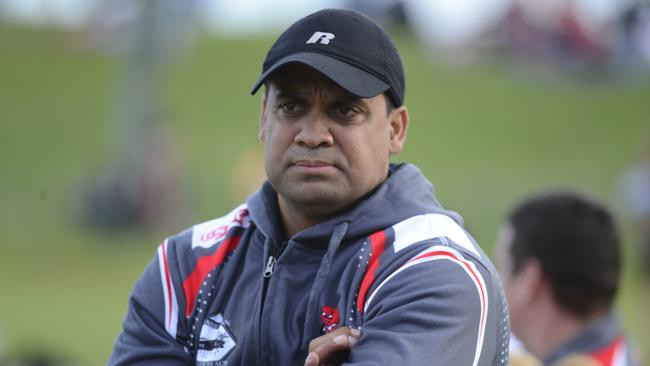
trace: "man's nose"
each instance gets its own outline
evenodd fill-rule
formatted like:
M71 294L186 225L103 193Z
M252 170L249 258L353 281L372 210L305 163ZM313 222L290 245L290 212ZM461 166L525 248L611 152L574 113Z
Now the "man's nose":
M300 129L294 140L297 144L312 148L331 146L334 141L328 121L328 117L322 113L314 111L303 118L303 119L300 123Z

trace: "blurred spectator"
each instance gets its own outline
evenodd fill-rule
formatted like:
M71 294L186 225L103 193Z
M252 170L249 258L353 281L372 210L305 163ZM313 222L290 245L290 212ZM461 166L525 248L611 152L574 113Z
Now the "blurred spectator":
M589 71L599 71L603 70L609 59L610 45L606 36L605 28L605 24L599 24L598 29L590 29L587 25L587 16L584 12L580 12L575 5L573 1L566 1L562 7L559 16L558 28L556 32L555 46L558 57L564 58L566 62Z
M502 230L497 249L498 260L505 292L510 308L512 332L523 344L527 351L542 361L543 365L561 365L565 357L579 353L603 366L618 365L626 366L639 365L629 341L625 335L613 306L618 289L621 270L621 251L619 233L614 219L604 206L592 200L571 192L555 192L538 195L524 201L513 210Z
M557 0L546 2L538 2L526 0L511 1L510 8L501 20L485 36L496 38L497 48L516 61L535 66L548 67L577 74L600 72L609 64L612 42L612 26L595 18L591 13L585 11L573 0Z
M643 267L646 277L650 280L650 140L641 155L640 159L626 169L621 177L620 188L628 212L634 222L639 234L639 238L643 261Z
M650 2L646 1L632 1L628 6L621 14L618 21L619 31L619 37L617 46L616 65L621 71L633 74L642 73L647 73L650 68Z
M184 52L194 39L197 27L196 22L197 0L160 0L153 2L144 2L136 0L106 0L98 3L86 18L84 22L84 30L91 45L109 53L122 54L126 56L125 63L145 63L148 67L157 66Z
M152 126L148 135L140 141L141 149L128 165L121 161L107 168L98 168L96 174L91 177L84 196L82 215L85 223L94 227L113 230L140 228L160 230L169 229L179 222L185 213L182 165L178 158L179 153L171 132L163 126Z
M168 63L187 42L191 33L195 1L168 0L149 2L130 0L113 0L103 3L90 23L91 38L96 38L96 43L123 55L118 81L118 117L114 124L114 135L112 141L112 161L107 168L92 176L86 199L84 216L91 225L108 229L157 228L170 227L179 216L178 209L183 207L181 198L178 194L182 185L179 160L176 155L176 140L163 124L167 120L162 95L164 74L167 70Z

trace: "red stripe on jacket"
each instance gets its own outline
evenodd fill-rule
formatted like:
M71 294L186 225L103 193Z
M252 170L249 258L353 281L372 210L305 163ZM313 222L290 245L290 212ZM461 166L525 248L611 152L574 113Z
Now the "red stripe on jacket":
M209 272L210 272L221 264L229 253L235 250L242 236L233 236L224 240L216 251L211 255L200 257L197 262L196 266L192 273L184 280L183 287L186 303L186 317L190 316L194 308L195 302L202 284Z
M384 230L373 233L369 237L371 245L371 255L369 264L361 284L356 303L359 312L362 316L367 293L374 281L376 276L376 271L379 266L379 258L384 251L386 238Z
M596 351L590 353L590 356L595 359L599 362L604 366L608 366L613 365L614 357L619 349L623 346L624 340L624 336L619 336L615 340L605 347Z

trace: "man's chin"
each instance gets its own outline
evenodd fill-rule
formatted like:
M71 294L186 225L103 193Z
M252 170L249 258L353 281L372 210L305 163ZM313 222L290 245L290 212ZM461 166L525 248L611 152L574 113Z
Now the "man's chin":
M314 189L314 190L307 192L301 191L295 192L290 192L288 197L291 201L296 203L302 206L317 206L321 205L336 206L336 202L340 201L340 197L332 192L325 190L318 190Z
M294 205L304 209L315 210L330 210L335 211L338 207L345 206L344 199L340 192L335 191L331 182L321 182L314 184L301 184L299 188L295 189L289 190L284 194L285 199Z

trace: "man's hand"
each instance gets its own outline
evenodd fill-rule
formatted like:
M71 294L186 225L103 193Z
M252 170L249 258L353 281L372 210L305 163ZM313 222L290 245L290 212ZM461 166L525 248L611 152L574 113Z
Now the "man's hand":
M344 356L343 351L349 350L357 341L361 332L357 329L351 329L348 327L341 327L330 333L321 336L312 340L309 345L309 353L305 361L305 366L337 366L344 362L342 356Z

